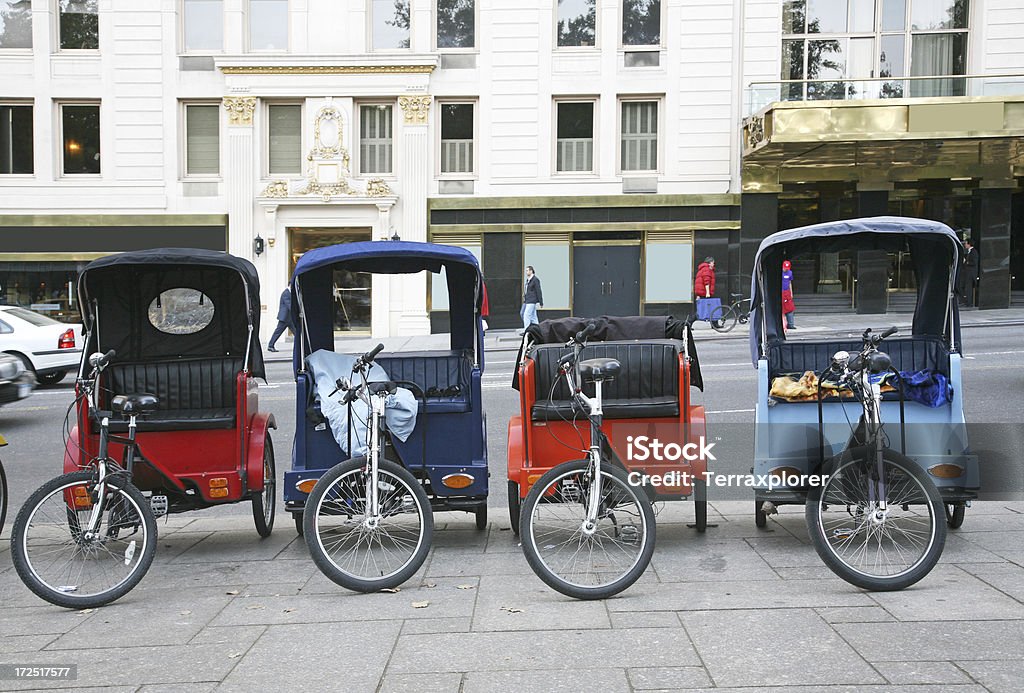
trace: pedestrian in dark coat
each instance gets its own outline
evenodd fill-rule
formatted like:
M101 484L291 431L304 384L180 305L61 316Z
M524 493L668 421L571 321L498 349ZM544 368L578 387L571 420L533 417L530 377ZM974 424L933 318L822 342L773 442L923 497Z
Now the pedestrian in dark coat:
M976 303L978 285L980 281L980 267L978 251L974 246L971 239L964 240L965 254L962 271L962 291L964 303L968 307L974 307Z
M291 295L290 288L285 288L281 295L279 302L279 308L277 316L278 323L270 338L267 350L271 352L276 352L275 343L283 334L286 329L291 329L293 333L296 331L291 312Z

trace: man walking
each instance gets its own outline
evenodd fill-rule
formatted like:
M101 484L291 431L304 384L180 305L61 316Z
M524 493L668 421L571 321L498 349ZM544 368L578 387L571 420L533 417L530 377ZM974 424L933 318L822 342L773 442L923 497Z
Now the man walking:
M290 288L285 288L281 295L279 302L279 308L277 316L278 323L270 338L267 350L270 352L277 352L275 345L276 341L280 338L286 329L291 329L294 333L296 328L292 321Z
M540 280L535 274L533 266L526 266L526 279L523 297L523 304L521 310L521 317L523 321L523 331L532 324L539 323L537 310L538 306L543 307L543 300Z
M964 239L965 254L962 273L963 301L967 308L975 307L977 289L979 281L979 263L978 252L970 239Z

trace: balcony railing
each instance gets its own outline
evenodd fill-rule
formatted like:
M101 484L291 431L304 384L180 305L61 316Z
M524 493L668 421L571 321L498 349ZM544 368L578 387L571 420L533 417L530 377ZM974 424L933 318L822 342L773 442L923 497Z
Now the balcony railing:
M971 96L994 96L1024 94L1024 74L988 75L919 76L894 78L888 77L851 80L784 80L751 82L746 90L744 107L745 115L750 116L774 102L810 101L819 100L852 100Z

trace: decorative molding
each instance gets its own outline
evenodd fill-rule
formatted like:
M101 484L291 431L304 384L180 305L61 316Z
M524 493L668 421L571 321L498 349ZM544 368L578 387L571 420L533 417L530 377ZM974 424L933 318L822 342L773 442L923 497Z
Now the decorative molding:
M298 65L294 66L282 65L224 66L220 67L221 72L225 74L243 75L248 74L278 74L291 75L300 74L305 75L314 74L429 74L433 72L436 66L431 64L425 65Z
M304 187L296 192L296 195L319 195L324 203L330 202L333 196L356 195L357 191L351 188L348 184L348 180L344 179L336 183L324 184L319 182L316 178L311 176Z
M277 180L269 183L260 195L260 197L271 198L281 198L289 196L289 189L288 182L283 180Z
M341 111L333 105L328 105L321 108L317 114L314 126L314 145L306 157L309 162L315 159L332 159L341 156L344 167L347 172L349 165L349 154L343 145L342 134L344 125ZM332 143L325 143L322 134L322 124L326 122L333 122L336 129L336 140Z
M399 97L398 102L404 114L404 122L407 124L426 124L427 122L432 97L429 95L409 95Z
M375 178L368 181L366 187L366 195L369 197L383 197L392 195L392 191L386 182L379 178Z
M744 125L744 137L746 141L746 146L748 150L756 148L765 141L764 115L755 115L745 120Z
M231 96L223 98L223 105L229 116L229 125L251 126L256 103L256 97L243 97Z

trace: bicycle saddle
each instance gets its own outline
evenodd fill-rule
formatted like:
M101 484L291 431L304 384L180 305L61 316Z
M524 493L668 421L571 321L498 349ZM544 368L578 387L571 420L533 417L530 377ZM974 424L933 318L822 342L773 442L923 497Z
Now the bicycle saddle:
M397 384L391 381L382 381L380 382L372 382L367 384L367 390L370 394L375 395L384 392L392 395L397 389Z
M581 377L585 380L590 381L595 381L610 380L616 377L621 371L621 365L618 360L610 358L591 358L583 361L579 363L579 369Z
M155 411L159 402L158 396L148 393L132 393L134 394L118 395L112 398L111 403L111 407L114 412L118 412L125 416L136 415L143 415L151 413Z

